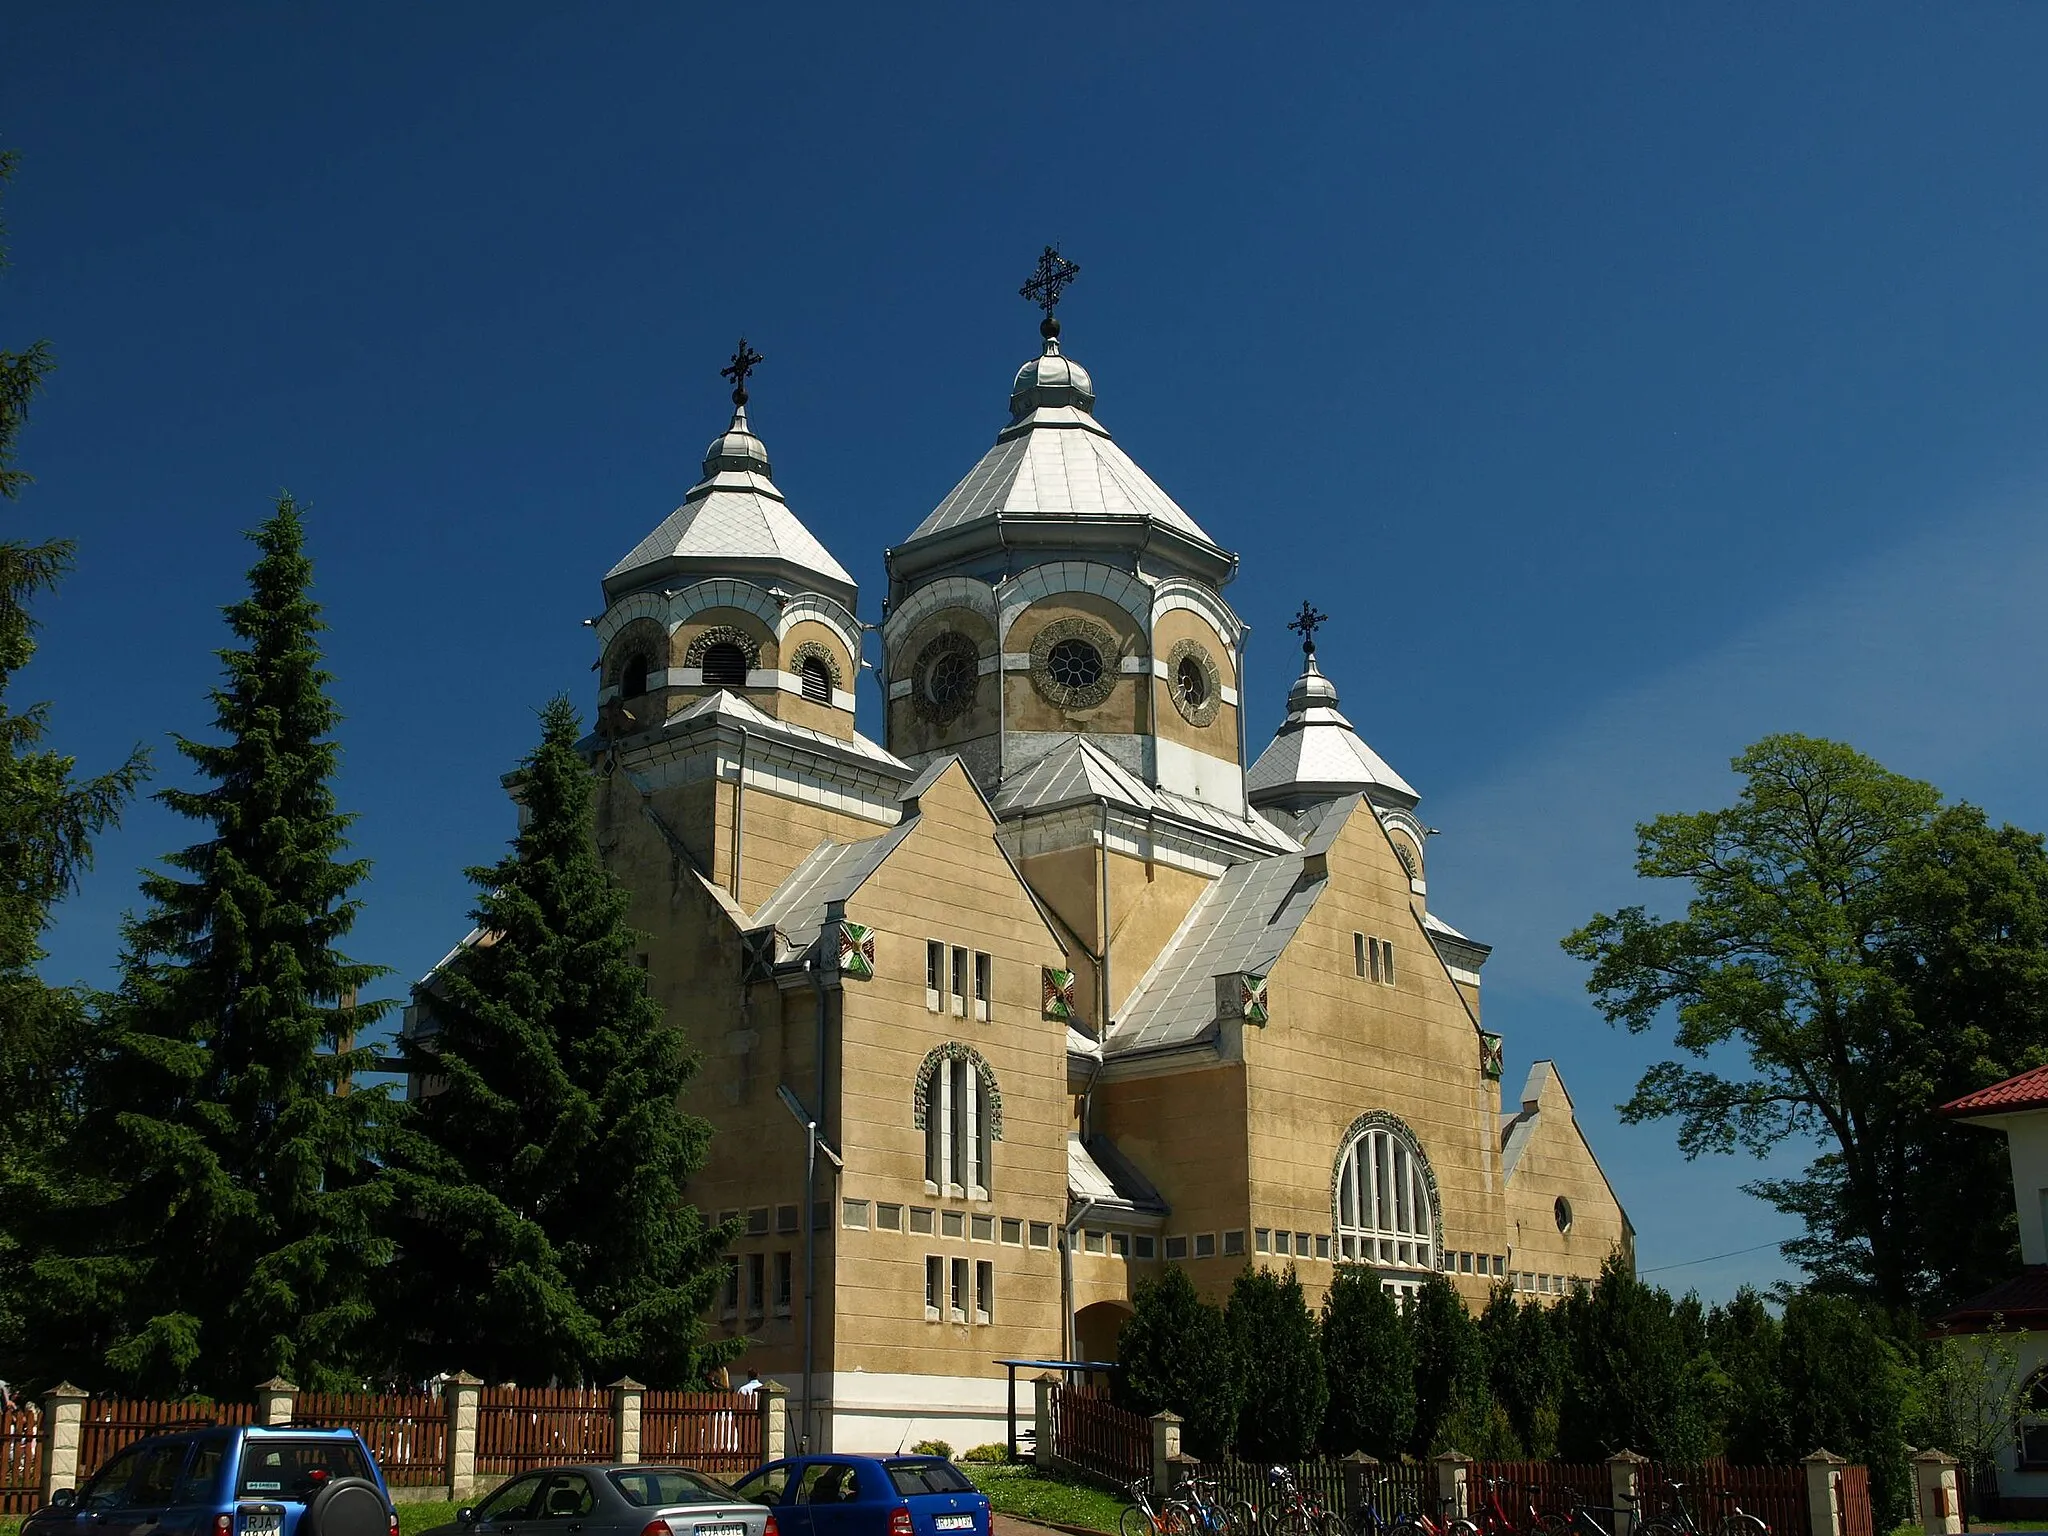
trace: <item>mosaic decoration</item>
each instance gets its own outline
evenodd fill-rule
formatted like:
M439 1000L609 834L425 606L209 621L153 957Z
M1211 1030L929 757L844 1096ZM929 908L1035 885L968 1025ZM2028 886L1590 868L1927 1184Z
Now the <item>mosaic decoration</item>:
M1034 640L1031 651L1031 680L1042 697L1063 710L1075 711L1093 708L1107 700L1117 681L1121 652L1117 639L1105 626L1085 618L1070 616L1047 623Z
M1207 649L1194 639L1182 639L1170 648L1166 663L1168 692L1176 710L1192 725L1205 728L1214 721L1220 709L1222 686L1220 671Z
M971 638L954 630L938 635L921 649L911 669L912 685L910 697L914 712L922 719L934 725L945 726L969 711L977 700L979 680L979 649Z
M1265 974L1237 972L1220 974L1216 978L1216 1015L1219 1019L1264 1025L1269 1022Z
M851 922L841 921L838 925L838 967L842 974L861 980L871 980L875 973L875 940L872 928Z
M686 650L683 666L700 669L704 664L706 653L714 646L722 644L735 645L744 653L749 671L758 669L760 661L760 642L746 631L730 626L714 626L701 632L691 640Z
M801 674L808 663L815 663L822 667L834 689L841 689L843 685L842 671L837 658L829 648L815 641L806 641L796 647L789 658L788 670L796 674Z
M749 984L772 980L779 949L779 935L776 929L770 927L741 934L742 954L742 983Z
M1405 1142L1410 1155L1423 1174L1431 1205L1432 1252L1430 1268L1441 1270L1443 1250L1440 1189L1433 1168L1411 1128L1397 1116L1385 1110L1370 1110L1356 1117L1339 1141L1330 1179L1330 1202L1331 1232L1337 1232L1340 1209L1340 1182L1345 1156L1356 1142L1370 1130L1386 1130Z
M1492 1081L1500 1081L1503 1075L1503 1035L1481 1030L1479 1034L1481 1067L1483 1078Z
M1044 966L1042 973L1043 981L1043 1019L1073 1024L1079 1020L1076 1005L1076 976L1073 971Z
M972 1065L979 1083L979 1100L987 1117L991 1140L1003 1140L1002 1100L992 1068L975 1048L959 1042L949 1040L928 1052L918 1070L913 1100L913 1117L915 1129L926 1129L936 1071L946 1062L965 1061Z
M649 671L663 670L667 665L667 632L658 622L645 618L637 618L624 625L611 643L603 673L605 683L612 687L621 687L627 666L636 656L645 658Z

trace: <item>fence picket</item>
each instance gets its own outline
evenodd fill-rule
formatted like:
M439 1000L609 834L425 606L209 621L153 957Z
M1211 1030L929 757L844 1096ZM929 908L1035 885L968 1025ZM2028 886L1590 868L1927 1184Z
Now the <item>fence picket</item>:
M642 1398L640 1426L640 1459L644 1463L682 1465L724 1477L751 1470L762 1461L761 1416L752 1398L734 1392L647 1391Z
M207 1425L246 1425L255 1422L254 1403L219 1403L189 1400L172 1402L93 1397L83 1405L78 1473L81 1481L93 1475L113 1455L133 1442L179 1427Z
M1051 1388L1054 1459L1121 1484L1151 1476L1152 1430L1148 1419L1119 1407L1087 1390L1059 1385Z
M41 1414L34 1405L24 1404L16 1407L0 1406L0 1515L16 1515L31 1512L37 1505L41 1474Z
M481 1476L508 1475L556 1462L606 1462L615 1455L615 1426L611 1392L602 1390L487 1388L480 1395L475 1471Z
M310 1425L354 1428L364 1438L390 1486L420 1487L441 1485L447 1481L447 1412L445 1402L430 1394L377 1395L344 1393L301 1393L294 1404L294 1421Z

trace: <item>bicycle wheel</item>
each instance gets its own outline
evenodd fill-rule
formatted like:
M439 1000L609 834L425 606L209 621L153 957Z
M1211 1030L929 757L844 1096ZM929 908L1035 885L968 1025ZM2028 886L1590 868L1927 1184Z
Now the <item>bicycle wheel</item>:
M1553 1513L1545 1513L1536 1517L1534 1530L1537 1536L1565 1536L1571 1527L1571 1522L1567 1517Z
M1457 1517L1449 1521L1445 1528L1445 1536L1480 1536L1479 1528L1476 1522L1466 1517Z
M1250 1501L1241 1499L1225 1505L1224 1511L1228 1536L1260 1536L1261 1527L1259 1511Z
M1119 1518L1119 1536L1158 1536L1158 1531L1154 1521L1142 1507L1134 1504L1125 1508Z
M1758 1517L1744 1513L1737 1513L1725 1517L1719 1526L1719 1536L1770 1536L1766 1523Z
M1635 1536L1683 1536L1678 1529L1662 1520L1647 1520L1635 1526Z

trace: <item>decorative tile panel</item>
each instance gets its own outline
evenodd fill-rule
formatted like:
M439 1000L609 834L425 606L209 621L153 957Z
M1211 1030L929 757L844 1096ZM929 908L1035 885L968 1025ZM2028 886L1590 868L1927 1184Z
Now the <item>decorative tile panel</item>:
M775 928L770 927L741 934L742 952L742 984L750 984L772 980L774 968L779 952L780 935Z
M1044 966L1042 973L1043 979L1043 1018L1070 1024L1079 1021L1076 1006L1076 976L1073 971Z
M842 974L861 980L871 980L875 973L875 940L872 928L851 922L841 921L838 925L838 967Z
M1267 976L1261 973L1239 972L1220 975L1216 978L1218 1017L1264 1026L1269 1022Z
M1482 1030L1479 1034L1481 1070L1484 1078L1491 1081L1499 1081L1503 1075L1503 1035Z

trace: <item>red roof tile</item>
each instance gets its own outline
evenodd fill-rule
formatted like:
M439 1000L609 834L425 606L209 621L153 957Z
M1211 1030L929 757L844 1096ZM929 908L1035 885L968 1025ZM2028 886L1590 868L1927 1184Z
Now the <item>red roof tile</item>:
M2048 1266L2030 1264L2020 1274L1967 1301L1934 1321L1932 1331L1938 1334L1969 1334L1989 1331L1995 1318L2004 1330L2036 1330L2048 1322Z
M1950 1116L1966 1116L2010 1112L2048 1107L2048 1067L2039 1067L1966 1095L1940 1107L1939 1113Z

